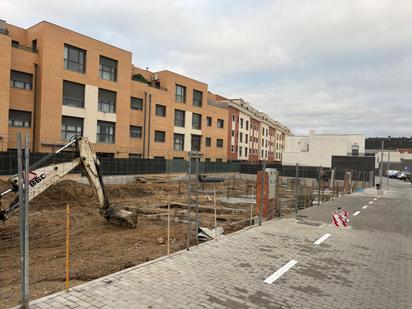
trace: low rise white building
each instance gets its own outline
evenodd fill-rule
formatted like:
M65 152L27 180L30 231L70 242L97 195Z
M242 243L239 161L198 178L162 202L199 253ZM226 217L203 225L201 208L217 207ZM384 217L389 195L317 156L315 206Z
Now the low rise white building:
M314 166L331 167L332 163L332 156L342 156L363 154L365 151L365 134L318 134L311 130L308 136L287 136L285 139L285 147L282 159L282 165L296 165L297 162L302 166Z
M384 170L386 170L388 162L388 158L389 160L390 167L392 165L393 169L399 169L399 166L401 166L403 161L408 160L412 160L412 153L405 152L401 152L394 150L390 150L384 149L383 154ZM382 155L382 153L380 149L369 149L365 151L371 155L375 155L375 167L376 169L380 168L380 164Z

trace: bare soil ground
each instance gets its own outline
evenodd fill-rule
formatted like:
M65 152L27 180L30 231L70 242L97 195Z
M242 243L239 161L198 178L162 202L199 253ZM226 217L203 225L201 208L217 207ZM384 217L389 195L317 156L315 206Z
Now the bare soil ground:
M156 215L167 212L167 199L178 204L172 204L171 243L171 253L186 248L187 230L185 207L187 200L186 183L170 182L163 183L151 182L107 186L108 195L112 202L134 210L139 213L138 225L136 229L129 229L107 223L98 213L98 205L97 200L90 186L68 180L64 180L46 191L31 201L29 221L30 235L30 292L32 300L65 288L65 250L66 228L66 204L71 208L71 236L70 277L72 286L166 255L166 243L158 244L158 237L167 238L167 216ZM19 238L19 217L17 213L4 223L0 222L0 308L7 308L18 304L20 291ZM214 221L213 200L213 187L219 197L246 195L254 183L239 180L231 183L208 184L203 188L208 194L199 194L200 214L201 226L213 227ZM225 228L225 234L244 227L249 222L232 223L241 221L250 217L250 205L224 205L218 202L218 223ZM9 188L8 184L0 181L0 192ZM2 200L3 208L10 202L9 198ZM194 209L190 218L194 220Z

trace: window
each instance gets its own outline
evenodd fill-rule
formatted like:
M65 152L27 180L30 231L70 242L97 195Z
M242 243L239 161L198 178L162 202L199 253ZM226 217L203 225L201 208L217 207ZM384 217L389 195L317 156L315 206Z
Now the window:
M184 160L184 157L173 157L173 160Z
M31 47L33 51L36 51L37 49L37 39L33 40L32 41Z
M202 102L203 92L197 90L193 90L193 105L196 106L200 107L202 106Z
M64 80L63 83L63 105L77 107L84 108L85 86L82 84L76 83Z
M232 115L232 122L235 122L235 115Z
M73 136L79 135L82 136L83 134L83 125L84 119L75 117L62 116L61 133L61 140L65 140L66 141L70 140Z
M14 88L18 88L27 90L31 90L32 88L32 74L11 70L10 77L10 86Z
M224 120L222 119L218 119L217 122L217 128L224 128Z
M266 139L265 143L265 147L268 147L268 141Z
M184 134L176 134L175 132L174 137L174 150L181 151L185 150L184 149Z
M161 143L165 142L165 131L157 131L156 129L155 133L155 137L154 135L155 142L163 142Z
M243 134L241 131L239 134L239 142L242 143L243 141Z
M266 136L268 136L268 129L266 129Z
M142 111L143 109L143 99L134 97L131 97L131 109L133 110L137 110Z
M245 134L245 143L248 143L248 134Z
M265 151L261 150L261 155L263 159L264 153L264 152Z
M201 114L193 113L192 116L192 128L195 129L200 130L201 128Z
M100 152L96 152L96 155L99 159L104 158L114 158L114 153L108 153Z
M243 120L241 117L240 122L240 128L243 129Z
M208 117L206 118L207 120L207 126L211 127L212 125L212 117Z
M175 118L174 125L178 127L185 127L185 111L175 109Z
M200 151L201 147L201 136L199 135L192 135L191 138L191 150L194 151Z
M99 74L101 79L115 81L117 80L117 71L118 61L113 59L102 56L100 56Z
M130 153L129 154L129 158L132 159L138 159L142 158L142 154Z
M216 162L223 162L223 159L219 158L218 159L217 157Z
M211 138L210 137L206 137L205 144L206 147L210 147L211 145Z
M142 127L140 126L135 126L131 125L130 128L130 137L135 138L142 138Z
M211 159L209 158L205 158L205 162L211 162Z
M246 120L246 130L249 130L249 121Z
M31 112L22 111L16 110L9 110L9 126L12 127L17 127L30 128L31 126Z
M98 111L113 113L115 113L116 109L116 92L111 91L99 88L98 91Z
M231 133L232 137L234 137L235 133L235 131L233 129Z
M162 105L156 104L156 116L162 117L166 117L166 106Z
M235 146L231 145L231 152L234 153L234 147Z
M243 147L239 146L239 155L241 158L242 154L242 148Z
M21 47L20 46L20 45L19 41L14 40L13 39L11 43L12 47L17 48Z
M245 147L245 156L249 155L248 154L248 149L249 148Z
M115 141L115 123L111 122L103 121L97 121L97 142L100 143L108 143L113 144Z
M216 139L216 147L219 148L223 148L223 139Z
M176 95L175 93L176 102L186 103L186 87L176 84Z
M86 55L86 51L82 49L66 44L64 46L64 68L67 70L75 71L77 72L84 73L85 71Z

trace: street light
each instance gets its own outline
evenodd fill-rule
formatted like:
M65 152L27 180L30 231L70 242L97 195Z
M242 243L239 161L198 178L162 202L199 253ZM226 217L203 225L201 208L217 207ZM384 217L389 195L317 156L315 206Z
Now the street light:
M380 169L380 189L382 189L382 180L383 164L383 155L384 143L384 139L382 139L381 144L381 152Z
M389 177L390 161L390 155L389 146L388 148L388 152L387 167L387 182L386 184L388 187L389 183ZM391 140L391 136L388 136L389 142L389 144Z

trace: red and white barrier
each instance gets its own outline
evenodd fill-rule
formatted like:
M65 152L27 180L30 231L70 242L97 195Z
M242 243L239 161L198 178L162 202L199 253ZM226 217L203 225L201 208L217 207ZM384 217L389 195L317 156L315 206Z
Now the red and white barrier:
M337 227L347 227L348 225L349 214L348 211L344 210L340 210L342 211L337 211L333 212L333 224Z

